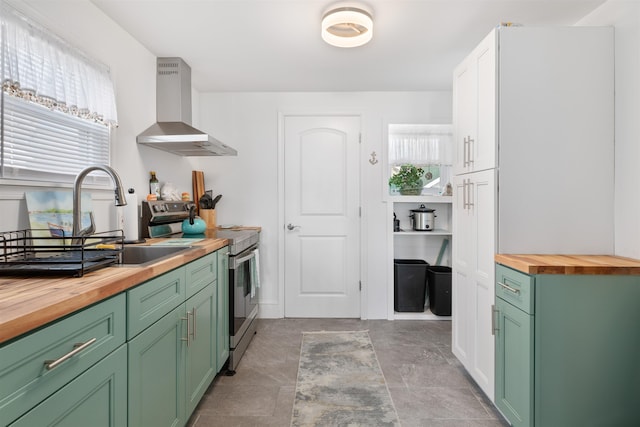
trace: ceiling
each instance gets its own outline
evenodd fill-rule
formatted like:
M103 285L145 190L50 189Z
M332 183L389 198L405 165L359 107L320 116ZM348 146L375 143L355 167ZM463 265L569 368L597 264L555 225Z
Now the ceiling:
M320 22L324 12L336 2L310 0L90 0L156 56L180 56L192 67L192 84L197 91L389 91L451 90L452 70L491 29L502 22L511 22L529 26L573 25L606 0L366 0L361 2L373 10L374 34L371 43L357 48L343 49L327 45L320 37Z

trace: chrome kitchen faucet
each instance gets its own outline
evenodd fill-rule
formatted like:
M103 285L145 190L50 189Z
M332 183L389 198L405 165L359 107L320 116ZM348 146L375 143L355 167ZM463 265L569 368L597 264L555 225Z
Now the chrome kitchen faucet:
M83 170L76 176L73 189L73 220L72 235L74 239L74 244L78 243L75 238L91 234L95 231L95 227L92 214L90 214L91 222L90 226L81 230L81 199L80 195L82 182L87 175L93 171L98 170L102 170L110 176L115 185L115 206L123 206L127 204L121 181L117 173L110 166L104 165L94 165L88 167Z

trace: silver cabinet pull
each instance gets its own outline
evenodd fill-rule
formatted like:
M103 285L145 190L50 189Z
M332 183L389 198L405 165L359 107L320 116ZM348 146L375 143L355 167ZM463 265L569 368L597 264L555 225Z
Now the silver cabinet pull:
M512 287L503 283L499 282L497 282L502 288L512 293L516 294L520 294L520 290Z
M196 307L194 307L192 311L193 322L192 335L194 342L196 339L196 325L197 321L196 316Z
M191 344L191 336L192 334L191 329L191 325L190 320L191 312L186 312L187 316L185 317L181 317L181 320L186 320L187 322L187 331L186 338L181 338L181 341L186 341L188 348Z
M55 360L46 360L44 363L46 369L51 370L55 368L62 363L75 355L81 352L96 342L97 338L93 338L88 341L84 343L78 343L74 344L74 350L73 350L59 358Z
M463 209L470 209L474 205L471 200L471 188L473 184L470 179L465 179L463 182Z
M287 229L291 231L297 228L301 228L300 227L299 225L294 225L290 223L287 225Z
M467 158L467 146L468 142L467 137L464 137L463 140L463 168L467 167L468 163Z
M492 330L491 332L494 337L498 331L499 333L499 326L498 328L499 320L497 323L496 319L496 315L500 316L499 315L499 310L496 309L495 305L491 305L491 326Z
M466 210L467 208L467 179L464 179L463 182L463 210Z
M472 158L472 153L471 144L475 141L471 138L470 134L463 139L463 167L472 166L470 165L474 162Z

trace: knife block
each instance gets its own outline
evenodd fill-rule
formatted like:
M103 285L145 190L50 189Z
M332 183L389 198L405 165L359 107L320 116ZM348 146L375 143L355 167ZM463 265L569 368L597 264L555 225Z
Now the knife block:
M207 226L207 229L215 229L216 227L216 213L215 209L204 209L200 208L199 212L199 216L204 220Z

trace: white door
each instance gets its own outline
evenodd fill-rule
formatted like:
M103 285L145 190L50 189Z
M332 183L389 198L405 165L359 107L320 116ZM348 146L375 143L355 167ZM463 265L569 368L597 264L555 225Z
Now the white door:
M359 171L358 162L360 130L360 116L284 116L284 175L285 311L285 317L360 317L360 234Z

